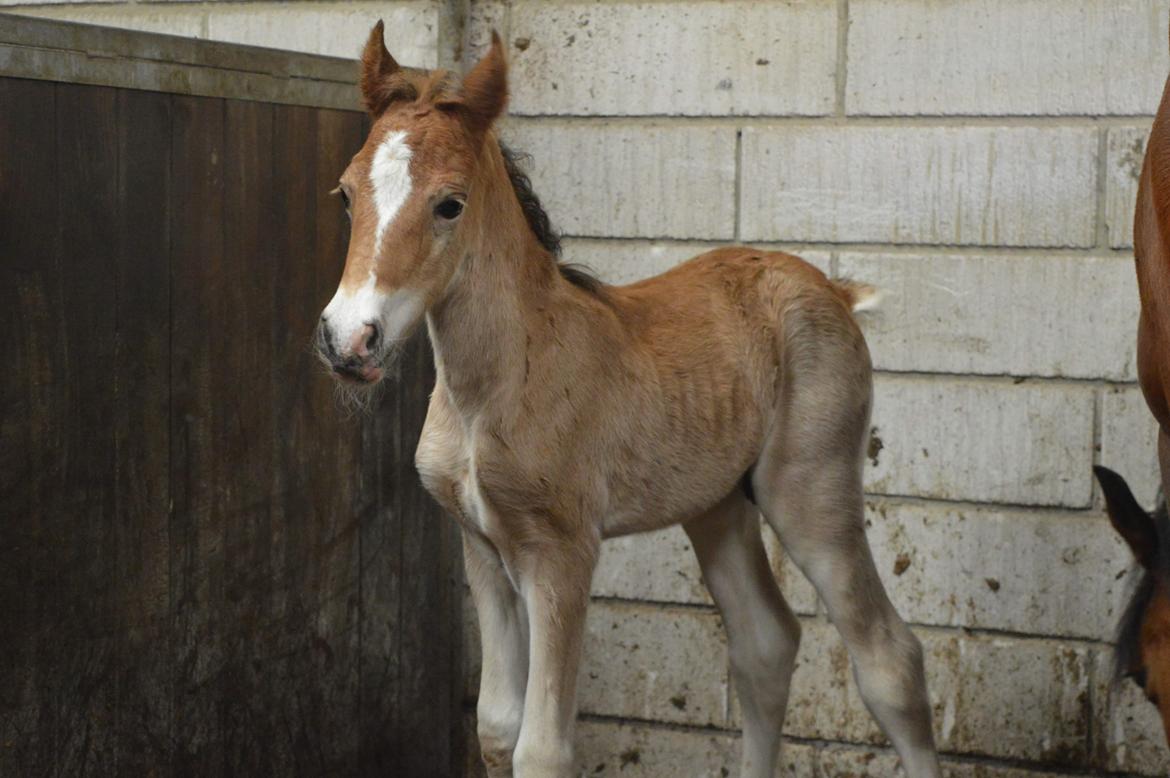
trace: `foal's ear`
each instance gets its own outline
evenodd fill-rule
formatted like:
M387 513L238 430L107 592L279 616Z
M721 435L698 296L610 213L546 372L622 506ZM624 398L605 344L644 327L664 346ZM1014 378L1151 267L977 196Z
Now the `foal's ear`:
M414 88L399 72L401 68L388 51L384 42L384 23L380 19L371 31L362 54L361 88L365 104L372 117L376 118L382 114L392 102L404 99L414 99L418 96Z
M493 29L491 49L464 77L457 99L441 103L439 107L447 110L458 109L476 131L485 131L503 112L508 99L507 70L502 41Z
M1140 506L1124 479L1114 471L1101 466L1094 466L1094 472L1102 488L1106 503L1107 512L1113 526L1126 542L1143 568L1149 569L1155 561L1158 544L1156 527L1151 516Z

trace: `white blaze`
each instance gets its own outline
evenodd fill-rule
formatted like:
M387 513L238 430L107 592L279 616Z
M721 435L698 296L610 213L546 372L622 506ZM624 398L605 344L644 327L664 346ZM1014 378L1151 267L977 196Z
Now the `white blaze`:
M374 235L373 258L377 259L385 232L410 194L412 183L409 171L411 150L406 141L406 132L401 131L388 135L376 151L370 170L370 179L373 190L378 221Z
M368 323L378 323L385 342L390 343L404 336L423 313L423 297L411 289L399 289L388 295L377 289L376 267L385 233L411 192L412 184L409 168L411 150L406 141L406 132L400 131L388 135L376 150L369 174L377 217L368 278L356 292L339 289L324 311L338 348L343 350Z

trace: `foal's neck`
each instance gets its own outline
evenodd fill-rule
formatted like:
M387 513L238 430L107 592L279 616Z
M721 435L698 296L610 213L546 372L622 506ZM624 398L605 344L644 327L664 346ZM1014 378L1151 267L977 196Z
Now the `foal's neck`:
M495 138L488 138L483 175L468 204L467 214L473 221L462 225L465 233L464 257L442 300L432 307L427 320L438 376L462 415L479 415L492 402L506 402L523 388L534 330L546 325L542 310L565 282L559 275L554 260L538 242L527 223L508 178Z

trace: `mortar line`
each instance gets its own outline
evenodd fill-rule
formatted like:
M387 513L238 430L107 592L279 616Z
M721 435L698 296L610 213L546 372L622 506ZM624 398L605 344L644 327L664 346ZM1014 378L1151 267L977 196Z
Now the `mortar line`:
M743 129L736 128L735 154L733 220L733 239L737 244L741 239L742 196L743 144Z
M1096 171L1097 176L1096 187L1096 209L1095 213L1096 223L1096 240L1098 248L1109 248L1109 240L1106 207L1107 173L1107 158L1108 150L1107 145L1108 129L1101 126L1098 130L1097 158Z
M865 242L836 242L778 239L744 239L745 244L762 248L795 249L810 251L875 254L967 256L1087 259L1118 259L1133 260L1133 248L1065 247L1001 246L985 244L889 243ZM657 244L686 246L713 247L725 245L730 238L659 236L604 236L565 232L561 236L566 240L592 243Z
M1046 129L1096 129L1102 127L1131 128L1150 125L1155 117L1150 114L1131 114L1104 116L1084 114L1050 115L966 115L871 115L799 114L777 115L747 114L694 115L680 114L606 114L540 113L509 113L509 120L520 124L597 124L611 127L622 123L634 126L719 126L724 127L740 125L761 128L813 128L880 127L901 129L918 128L1023 128Z
M838 0L837 15L837 65L835 73L835 115L843 119L846 115L846 94L848 75L848 41L849 19L849 0Z
M1109 387L1130 388L1137 386L1137 379L1127 380L1103 377L1045 376L1018 375L1007 373L960 373L943 371L899 370L887 368L878 368L874 375L929 380L943 378L951 380L967 380L1008 385L1033 384L1051 386L1082 387L1095 388L1103 386Z
M970 500L937 498L912 495L886 494L873 492L866 492L865 497L867 503L875 503L895 508L919 508L940 507L958 511L987 512L1009 512L1042 518L1046 521L1066 521L1072 518L1098 518L1102 512L1092 507L1074 507L1019 504L1000 502L979 502Z

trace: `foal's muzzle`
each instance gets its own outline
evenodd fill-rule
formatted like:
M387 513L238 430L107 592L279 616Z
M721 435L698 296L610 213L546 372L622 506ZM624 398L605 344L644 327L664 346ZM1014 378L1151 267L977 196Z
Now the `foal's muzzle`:
M335 331L331 328L327 316L322 316L318 329L316 347L322 359L329 364L335 374L345 380L371 385L381 379L383 374L377 355L381 339L380 330L376 322L367 323L352 336L348 342L338 343Z

